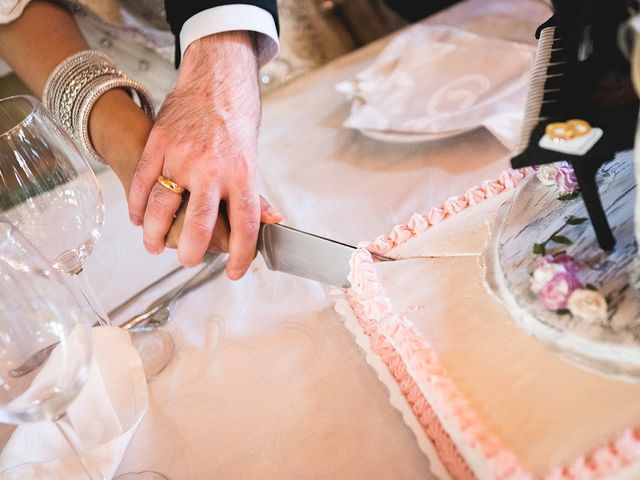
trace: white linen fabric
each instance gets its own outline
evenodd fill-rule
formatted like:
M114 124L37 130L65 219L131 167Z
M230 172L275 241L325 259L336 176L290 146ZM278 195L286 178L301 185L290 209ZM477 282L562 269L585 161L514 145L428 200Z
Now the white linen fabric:
M410 134L444 134L470 130L484 125L509 149L514 148L522 119L530 71L535 51L534 46L473 34L450 26L418 24L402 32L389 44L372 65L349 81L340 83L337 88L353 100L351 113L344 123L346 127L364 130L399 132Z
M22 13L24 9L28 4L32 0L0 0L0 23L8 23L18 18Z
M68 415L89 455L105 478L111 478L119 465L133 435L148 407L147 385L139 356L132 346L127 333L115 327L93 328L93 360L88 379L76 400L69 406ZM62 478L70 480L86 480L86 475L70 448L52 422L39 422L20 425L14 431L0 455L0 476L3 480L47 478ZM55 350L49 362L38 375L55 375ZM8 426L2 426L6 433Z

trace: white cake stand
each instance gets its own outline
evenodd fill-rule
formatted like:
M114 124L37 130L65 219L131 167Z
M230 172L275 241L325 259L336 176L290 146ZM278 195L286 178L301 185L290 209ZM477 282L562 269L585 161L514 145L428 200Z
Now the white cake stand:
M602 324L593 324L567 314L560 314L545 309L530 289L530 275L537 266L538 256L533 253L533 245L544 241L565 224L568 217L580 218L588 216L581 198L561 202L557 189L543 185L533 174L523 182L511 200L500 207L485 254L487 284L505 305L516 323L523 329L572 362L593 370L629 381L640 382L640 293L630 286L636 265L637 246L634 235L634 206L635 182L633 152L625 152L618 155L614 161L603 166L599 175L600 192L605 210L617 241L614 251L607 253L598 248L593 229L589 222L567 226L561 233L573 241L572 245L548 244L548 254L563 250L581 261L586 266L580 273L580 279L586 284L594 284L607 297L609 308L609 320Z

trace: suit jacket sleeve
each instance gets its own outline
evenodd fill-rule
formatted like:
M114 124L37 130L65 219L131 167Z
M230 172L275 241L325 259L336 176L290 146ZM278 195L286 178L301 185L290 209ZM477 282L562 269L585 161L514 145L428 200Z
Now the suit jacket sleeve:
M439 10L443 9L456 3L460 0L430 0L426 1L412 0L386 0L386 4L406 19L413 22L432 14Z

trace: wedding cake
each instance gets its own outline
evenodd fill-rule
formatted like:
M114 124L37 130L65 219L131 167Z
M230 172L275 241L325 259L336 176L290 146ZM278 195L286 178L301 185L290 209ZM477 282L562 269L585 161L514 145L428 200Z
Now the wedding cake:
M512 312L487 287L484 253L493 221L501 205L512 199L514 190L532 170L510 170L422 214L415 214L407 223L396 227L388 234L362 244L352 258L349 300L336 308L346 317L346 323L367 352L367 358L389 388L391 401L400 411L426 454L435 452L445 470L436 474L457 479L640 479L640 384L616 379L574 365L529 334L514 320ZM521 246L531 254L531 244Z

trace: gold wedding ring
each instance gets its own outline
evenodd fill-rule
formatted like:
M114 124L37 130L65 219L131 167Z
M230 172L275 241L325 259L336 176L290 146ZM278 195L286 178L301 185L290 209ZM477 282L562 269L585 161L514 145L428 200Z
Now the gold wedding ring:
M175 182L166 177L159 175L157 179L157 182L172 192L180 195L186 190Z
M545 133L548 137L555 141L567 141L588 134L591 129L591 125L587 121L579 119L572 119L565 122L557 122L551 123L546 126Z
M580 136L586 135L591 129L591 125L587 121L579 119L572 119L565 122L570 126L571 126L576 133L574 138Z

